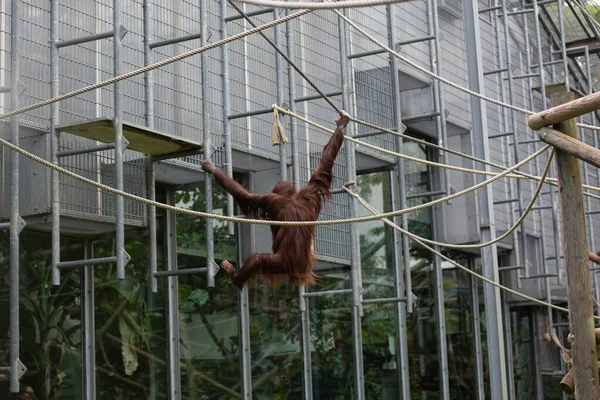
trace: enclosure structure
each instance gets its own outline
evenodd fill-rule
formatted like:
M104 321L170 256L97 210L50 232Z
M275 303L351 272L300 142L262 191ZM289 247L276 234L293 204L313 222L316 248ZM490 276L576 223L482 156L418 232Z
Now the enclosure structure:
M381 221L317 227L318 283L307 289L283 285L272 288L256 282L240 293L214 265L225 258L238 266L253 251L270 251L270 232L266 226L221 222L169 211L115 195L48 168L3 146L0 175L0 262L6 295L0 299L4 312L0 359L2 392L33 392L37 398L324 398L560 399L558 383L566 371L556 346L540 339L553 326L563 341L568 331L568 315L503 292L466 273ZM335 194L322 215L324 221L371 214L342 185L355 180L357 194L381 212L402 209L453 194L488 178L472 169L497 172L522 160L543 147L521 113L498 102L536 111L546 108L548 95L558 89L590 94L594 90L600 25L595 4L576 1L503 1L413 0L386 6L306 12L278 25L194 56L72 98L4 118L0 136L44 159L97 182L178 207L235 216L234 203L200 171L201 160L208 157L255 193L268 192L280 178L301 186L308 181L329 135L313 123L331 128L340 107L362 122L352 122L346 134L364 143L347 142L335 165ZM0 6L0 110L1 114L72 91L215 42L299 11L263 8L222 1L69 1L13 0ZM527 218L505 240L482 249L441 247L447 257L536 299L566 306L556 187L547 184L530 208L538 181L508 177L457 198L394 218L398 225L422 237L456 245L485 242L508 230L529 207ZM590 251L597 251L598 197L587 196L586 204ZM277 110L289 142L272 145L273 113ZM541 176L548 152L519 168L525 174ZM584 165L584 184L600 186L598 170ZM580 138L597 147L597 132L581 129ZM467 94L468 88L498 101L492 103ZM453 87L431 76L431 72L459 85ZM595 126L596 114L581 120ZM388 50L415 62L410 66ZM593 264L596 299L600 292Z

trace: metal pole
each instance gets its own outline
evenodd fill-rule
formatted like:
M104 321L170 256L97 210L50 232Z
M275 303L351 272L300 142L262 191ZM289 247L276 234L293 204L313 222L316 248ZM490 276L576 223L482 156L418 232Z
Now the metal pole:
M56 286L60 284L60 272L57 265L60 261L60 180L58 170L51 170L51 207L52 229L52 285ZM59 0L51 0L51 39L50 43L51 57L51 96L56 97L59 93L59 57L56 45L59 39L59 32L58 28L59 18ZM56 127L59 123L59 102L51 104L51 157L53 164L58 165L59 161L57 154L59 150L59 134L56 130Z
M20 283L19 274L20 270L19 263L19 235L21 230L19 226L19 186L20 182L19 171L19 157L17 152L11 152L11 201L10 224L10 390L12 394L20 392L19 373L20 332L19 319L19 307L20 303L19 292ZM19 91L17 90L20 72L19 53L19 30L20 26L19 19L19 0L11 0L11 110L19 109ZM10 133L11 143L17 146L19 145L19 114L10 118Z
M230 104L229 59L228 45L221 45L221 52L222 74L222 107L223 129L224 153L224 165L226 173L231 177L233 174L233 161L231 145L231 124L228 118L231 109ZM221 38L223 40L228 36L227 17L227 0L221 0L220 7L221 18L220 22ZM233 197L227 192L227 216L234 216L234 204ZM228 231L230 235L234 235L235 231L235 224L232 222L228 222Z
M170 276L166 278L167 284L167 302L168 308L167 312L168 316L167 320L168 360L168 374L169 398L172 400L179 400L181 396L180 360L179 327L178 294L178 276ZM173 271L177 270L177 245L176 222L176 214L171 211L166 211L166 229L167 267L167 271ZM166 194L167 204L174 205L174 194L171 188L166 188Z
M284 98L283 73L282 56L277 52L275 52L276 79L277 101L279 106L283 105ZM285 142L281 141L279 145L280 165L280 178L283 182L287 180L287 157L286 153ZM281 25L274 26L274 41L277 48L281 48ZM273 18L277 20L279 9L275 8L273 12Z
M126 147L123 140L123 128L121 98L121 82L114 83L114 117L115 141L115 162L116 190L124 190L123 163L123 153ZM125 267L126 263L124 229L124 198L121 196L116 196L116 234L115 253L117 257L117 279L125 279ZM113 16L114 36L113 34L114 57L114 76L119 76L121 72L122 48L121 36L118 28L121 24L122 18L122 0L114 0Z
M593 90L591 74L590 60L590 56L589 52L586 46L585 56L586 58L587 72L588 94L591 94ZM600 302L600 283L598 275L598 271L593 271L594 283L596 290L596 299ZM593 140L593 144L595 148L599 148L600 144L598 138L598 132L592 130ZM596 168L596 179L597 185L600 185L600 168ZM597 123L596 113L591 113L591 123L595 126ZM590 238L593 238L593 225L591 221L589 222L590 228ZM595 245L594 240L590 240L592 244L591 249L595 253ZM588 205L588 210L592 209L591 205ZM600 310L597 311L600 313Z
M436 256L433 258L436 294L435 298L436 304L436 319L438 327L438 346L439 362L440 390L442 399L446 400L450 398L450 394L448 370L447 345L445 315L443 281L443 275L441 267L441 259ZM437 0L430 0L427 2L428 10L428 22L430 26L431 33L435 38L430 44L430 60L431 68L436 74L440 75L442 70L441 61L441 50L439 36L439 19L437 10L438 6ZM445 110L444 89L443 84L439 81L435 81L433 88L433 94L435 107L434 111L438 111L439 115L436 118L436 123L438 135L438 140L444 145L448 144L447 137L447 131ZM447 192L449 189L449 172L447 169L443 171L444 177L444 182ZM437 236L437 227L436 218L433 218L433 237ZM448 153L444 151L443 156L444 164L449 165ZM438 213L439 208L436 206L432 212L434 215ZM440 250L436 245L435 250ZM431 183L437 180L431 179ZM432 178L435 175L429 174Z
M502 71L505 71L501 47L499 23L500 25L499 11L504 5L498 5L494 12L494 23L496 47L496 67L498 71L497 80L497 84L499 88L502 102L506 102L506 93ZM503 127L502 136L502 141L504 148L503 161L509 162L510 156L510 148L508 136L513 135L509 129L507 109L504 107L500 107L502 118ZM521 265L522 269L526 267L521 260L522 256L519 250L518 243L518 234L516 230L511 236L512 245L516 252L517 258L515 261L515 265ZM507 179L504 184L508 194L508 198L512 199L516 198L513 182L513 180ZM508 216L508 223L513 226L515 218L512 206L509 202L506 208ZM521 287L521 274L517 272L517 286ZM526 35L525 39L527 42L528 38ZM505 0L500 0L503 4ZM488 134L488 139L492 138Z
M155 274L157 270L157 235L156 208L152 206L148 205L147 211L148 219L149 252L148 279L148 308L153 309L157 302L156 296L152 295L158 292L158 283ZM152 62L152 49L150 45L153 39L153 27L152 0L144 0L143 7L144 65L150 65ZM154 86L153 70L144 73L145 117L145 123L148 128L154 129ZM151 156L146 157L147 175L147 190L149 199L155 201L156 197L155 179L156 175L154 160ZM155 400L157 397L158 389L156 380L152 379L150 381L149 400ZM156 376L156 363L154 359L149 359L148 362L150 376Z
M96 332L95 327L94 266L92 265L86 265L81 273L82 277L83 299L83 324L82 329L84 333L84 346L83 350L84 362L84 400L94 400L96 397L96 383L95 336ZM85 239L85 259L93 258L93 245L89 239Z
M563 4L563 0L557 0L559 27L558 32L560 36L561 55L562 57L564 72L564 77L565 91L570 91L569 75L568 66L568 62L569 58L567 57L565 36L564 34L565 30L564 21ZM543 64L541 59L537 62L541 71ZM584 4L583 7L587 7Z
M352 319L354 365L356 400L365 400L363 359L362 348L362 328L361 324L362 300L361 270L359 249L360 247L356 224L351 224L350 229L351 257L351 272L353 301L352 302ZM342 101L344 109L348 110L351 105L348 90L347 83L352 75L347 60L347 47L349 43L347 36L347 27L342 18L338 16L338 22L340 50L340 74L343 94ZM345 145L346 147L346 161L348 181L356 181L356 171L355 148L354 143L347 141ZM350 195L349 202L349 216L353 217L357 215L357 206L356 199ZM347 13L347 9L341 12ZM350 129L355 130L354 126Z
M252 370L250 337L249 304L248 285L245 285L239 293L239 313L240 323L239 327L240 331L241 357L241 369L243 388L242 399L247 400L252 400ZM237 224L238 260L238 265L242 265L243 258L241 252L241 245L240 224Z
M157 293L157 281L154 274L157 270L157 241L156 210L154 206L148 205L149 254L148 279L151 293ZM144 65L150 65L152 62L152 50L150 46L153 37L152 32L153 28L152 19L152 4L151 0L144 0L143 10L144 26ZM147 128L154 129L154 95L153 86L154 82L153 75L153 71L149 71L144 74L145 104L145 120ZM153 201L156 199L155 184L155 167L153 157L147 157L147 184L148 198Z
M537 211L539 218L540 234L541 256L543 270L542 275L548 275L548 268L546 260L546 239L545 241L546 225L544 219L543 210L546 209L542 195L538 199L540 207ZM552 302L551 289L549 277L545 276L544 281L546 296L546 300L549 304ZM529 41L528 18L523 15L522 20L525 33L525 48L529 48ZM529 100L530 108L533 108L534 99L533 101L532 78L527 79L529 89ZM530 52L526 52L526 67L524 70L527 72L531 72L531 57ZM539 176L541 172L539 156L534 162L536 174ZM546 311L549 322L549 326L552 326L553 319L552 310L548 307ZM525 3L522 1L522 7L525 7ZM514 385L511 380L509 375L509 382ZM537 150L537 146L534 145L534 149ZM551 205L548 209L553 209ZM512 367L508 370L512 372ZM522 66L522 57L521 59L521 68Z
M509 104L515 104L513 89L513 76L511 50L511 43L508 24L508 19L505 0L501 0L501 8L504 21L503 25L504 29L507 74L508 82L508 98ZM521 224L520 244L521 246L520 257L525 277L529 279L530 273L528 266L528 257L527 238L525 224ZM513 137L513 141L514 163L520 162L519 147L519 136L517 130L518 125L515 110L509 110L511 121L511 125ZM516 186L517 189L518 207L519 216L523 214L523 208L522 195L523 191L521 179L517 179ZM509 206L512 213L512 206Z
M505 400L508 396L507 389L505 349L503 338L504 333L501 308L502 303L499 288L485 284L484 289L488 350L491 396L491 400ZM482 69L478 5L476 0L466 0L464 3L466 48L467 52L469 88L479 93L485 93ZM486 160L490 160L489 147L487 135L487 114L485 104L479 99L471 96L471 105L473 125L474 156ZM478 201L481 241L486 242L496 237L492 185L487 185L478 192ZM481 254L483 275L492 280L499 282L497 251L496 244L482 249ZM482 177L478 176L476 181L482 181ZM485 170L490 170L486 164Z
M410 282L406 283L406 275L410 278L410 262L408 237L400 234L398 230L393 229L394 247L395 287L396 297L406 297L406 304L399 302L396 306L396 339L399 370L400 393L404 399L410 399L410 383L406 316L407 308L412 312L412 293ZM405 167L403 158L398 158L395 171L391 174L392 209L403 209L407 207L406 194ZM398 62L397 58L389 55L392 88L393 116L394 124L398 133L402 133L402 117L399 87ZM392 5L387 5L388 44L391 49L397 41L394 23L396 16L396 7ZM404 229L408 228L408 218L405 214L395 218L394 222ZM395 148L397 152L404 154L403 138L396 136L395 141Z
M299 303L300 315L302 362L302 370L304 397L305 400L312 400L312 367L310 345L310 323L309 316L308 301L304 296L306 292L306 288L302 285L299 289ZM294 186L296 190L300 190L300 168L299 145L299 138L296 119L290 117L290 128L292 159L292 177ZM296 78L295 71L290 63L288 66L288 77L289 97L290 111L297 114L297 106L295 101L296 95ZM292 21L286 22L287 42L288 58L295 63L295 58L293 30ZM292 10L287 10L286 14L290 14Z
M542 104L542 109L547 109L547 103L545 83L545 71L543 67L543 46L541 38L540 17L539 13L538 0L532 0L534 12L534 21L536 41L539 70L540 89ZM550 203L552 207L552 218L555 235L554 234L555 252L555 259L559 284L562 280L561 273L562 265L561 267L560 250L562 247L561 232L558 220L559 211L555 199L556 193L556 189L554 185L550 185Z
M204 159L207 160L211 158L211 146L212 148L210 133L209 106L208 67L208 59L205 51L201 55L201 75L202 85L201 89L202 95L202 100L201 104L204 150ZM213 219L205 219L206 227L206 256L207 276L207 287L214 287L214 275L212 271L214 262L214 240ZM201 47L206 46L208 30L207 5L206 0L200 0L200 23L202 35L201 38ZM213 213L213 202L212 175L205 172L205 202L206 212Z
M468 276L471 288L472 309L473 315L473 347L475 366L476 395L478 400L485 400L485 393L483 371L483 361L481 337L479 302L478 282L476 278L472 276ZM471 261L471 267L474 271L474 263Z
M438 13L438 0L428 0L429 11L428 16L429 34L434 37L434 41L430 41L430 58L432 71L438 75L442 75L442 54L440 42L439 18ZM444 85L441 81L435 81L433 88L435 106L440 113L436 120L440 128L441 138L438 135L438 140L446 147L448 143L445 104ZM446 193L449 193L449 170L444 168L444 180ZM443 164L449 165L449 156L448 152L442 152ZM435 57L431 57L431 52L435 52Z

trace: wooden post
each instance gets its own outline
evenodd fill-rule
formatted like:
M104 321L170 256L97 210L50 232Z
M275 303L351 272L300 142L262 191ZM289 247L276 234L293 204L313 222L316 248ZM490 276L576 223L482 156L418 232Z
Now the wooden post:
M557 149L555 158L557 162L563 237L563 250L566 266L567 293L569 308L570 331L574 337L571 349L573 361L573 369L576 397L580 399L600 399L600 395L597 354L593 313L593 306L591 282L588 264L588 253L581 174L579 159ZM577 139L577 128L575 119L570 119L553 127L573 138ZM552 95L551 100L553 107L574 100L574 94L569 92L560 92Z

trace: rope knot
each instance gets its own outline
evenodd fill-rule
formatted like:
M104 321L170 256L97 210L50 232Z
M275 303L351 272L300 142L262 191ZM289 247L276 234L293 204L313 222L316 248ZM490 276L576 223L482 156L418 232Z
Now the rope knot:
M279 113L279 109L277 105L273 103L273 120L272 141L272 145L280 145L281 140L285 143L289 142L280 120Z

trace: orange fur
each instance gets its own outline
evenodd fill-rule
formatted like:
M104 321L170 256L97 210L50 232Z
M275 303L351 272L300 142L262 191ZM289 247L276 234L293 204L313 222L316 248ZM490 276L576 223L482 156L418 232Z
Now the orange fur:
M333 180L333 166L344 139L344 130L350 118L343 111L337 121L337 129L324 148L320 162L307 185L297 192L291 182L281 181L276 185L271 193L260 195L250 193L222 171L218 169L209 161L204 161L203 170L213 173L218 184L225 190L231 194L242 212L249 217L280 221L316 221L321 211L323 198L331 196L330 190ZM273 240L272 253L255 253L250 256L239 271L228 270L230 277L240 289L250 280L260 275L270 284L275 284L285 280L301 286L314 284L316 276L311 269L316 257L310 248L314 239L315 227L271 226Z

